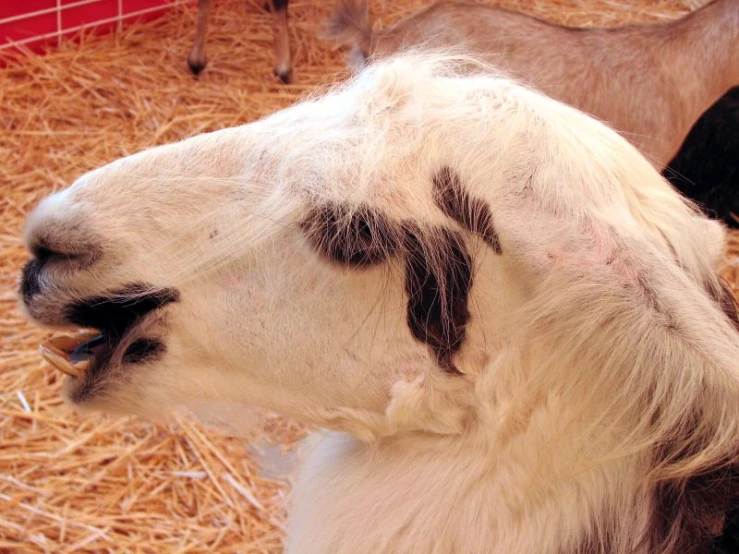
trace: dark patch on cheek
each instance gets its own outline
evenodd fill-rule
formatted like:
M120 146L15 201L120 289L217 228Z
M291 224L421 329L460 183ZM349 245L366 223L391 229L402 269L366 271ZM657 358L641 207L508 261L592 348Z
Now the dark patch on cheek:
M315 250L328 260L352 268L368 267L387 261L402 249L405 271L405 287L408 295L407 322L414 338L428 345L434 353L438 363L447 373L460 374L451 359L461 347L469 318L468 299L472 281L471 259L461 235L444 228L423 229L411 223L395 224L379 212L364 206L353 208L347 205L326 203L311 210L300 226Z
M434 200L444 214L454 220L467 230L477 234L493 249L496 254L502 254L502 250L499 237L493 223L493 219L491 211L487 204L482 200L471 198L462 186L458 174L448 167L444 167L433 177L434 193Z
M107 335L121 337L137 320L151 312L171 303L179 300L179 292L175 289L168 288L149 291L150 287L140 284L131 284L103 297L91 297L68 306L66 316L69 321L82 327L95 328Z
M156 339L146 338L140 338L131 343L127 348L122 358L122 363L135 364L139 364L145 362L149 362L161 358L165 351L165 345L160 341Z
M435 354L439 365L448 373L460 373L452 361L452 357L460 348L465 337L466 325L469 319L468 299L472 281L471 260L461 237L455 233L441 228L432 229L424 234L415 226L406 226L404 242L406 253L406 276L405 285L408 296L407 319L411 332L416 339L427 344Z
M301 227L316 250L329 260L352 267L365 267L375 265L388 259L396 252L399 242L399 234L396 226L392 225L384 215L365 206L352 208L347 205L328 203L310 210Z

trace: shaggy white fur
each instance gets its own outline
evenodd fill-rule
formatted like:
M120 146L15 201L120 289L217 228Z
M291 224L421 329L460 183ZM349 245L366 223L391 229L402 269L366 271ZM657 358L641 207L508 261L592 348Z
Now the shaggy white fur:
M106 296L135 282L141 295L177 290L177 298L128 327L108 360L87 379L69 381L67 395L79 407L157 415L174 406L208 402L259 406L337 431L314 450L295 490L287 543L290 554L630 553L685 552L687 520L677 511L664 522L662 485L676 483L675 504L689 500L691 478L736 463L739 428L739 335L720 307L722 290L714 269L725 245L721 226L698 215L622 137L586 115L527 89L485 67L470 73L471 59L433 54L409 54L373 65L349 83L258 122L146 151L96 170L42 203L29 218L24 237L31 250L63 253L25 276L24 308L38 323L69 324L68 305ZM416 262L427 265L435 296L446 297L459 271L472 273L462 303L470 316L461 325L463 340L447 350L449 364L411 329L409 275ZM343 206L337 225L350 243L352 229L381 247L382 261L354 266L329 259L322 248L342 245L310 239L304 224L318 206ZM473 203L467 222L440 209L433 180L446 167ZM143 363L126 363L125 350L142 335L163 342L164 353ZM487 212L499 240L500 254L474 228ZM702 527L720 535L726 498ZM354 226L355 216L372 213L383 217ZM97 255L83 264L77 254L94 248ZM444 306L426 318L448 316ZM412 251L408 236L423 246Z

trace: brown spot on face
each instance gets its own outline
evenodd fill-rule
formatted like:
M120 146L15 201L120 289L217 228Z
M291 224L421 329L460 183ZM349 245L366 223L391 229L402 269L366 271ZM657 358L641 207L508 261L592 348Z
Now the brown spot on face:
M499 237L493 223L492 213L487 205L482 200L471 198L463 188L457 173L445 166L433 178L435 202L446 215L460 224L466 229L477 234L498 254L502 253Z
M468 298L472 282L471 260L461 237L455 233L439 228L422 233L417 227L406 225L404 243L406 257L406 290L408 294L407 321L412 334L416 339L429 345L435 355L440 366L449 373L461 373L452 362L452 357L460 348L465 337L465 328L469 319Z
M377 211L361 205L355 208L345 204L327 203L311 209L301 226L315 249L329 260L353 267L367 267L383 262L393 255L399 244L399 231L386 217Z
M429 346L441 367L448 373L460 374L452 360L453 355L459 350L465 337L465 328L469 319L468 298L472 282L472 261L461 236L444 228L422 228L412 223L395 224L382 214L365 206L353 208L345 204L326 203L310 210L301 227L315 250L328 260L352 268L369 267L386 261L402 251L405 270L405 287L408 295L407 322L413 337Z

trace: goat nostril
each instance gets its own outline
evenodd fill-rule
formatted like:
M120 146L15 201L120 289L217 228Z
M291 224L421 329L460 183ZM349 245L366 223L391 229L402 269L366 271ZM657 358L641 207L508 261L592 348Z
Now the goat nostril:
M37 259L32 259L23 266L20 284L20 291L24 301L29 302L33 296L37 294L41 291L40 280L40 272L43 264Z
M40 262L45 262L51 259L60 258L66 258L75 257L72 255L61 253L44 246L38 246L33 248L32 253L35 258Z
M87 267L97 260L99 256L99 251L96 247L92 246L70 249L55 249L45 244L42 243L31 246L30 250L35 260L41 265L51 261L74 262L81 267Z

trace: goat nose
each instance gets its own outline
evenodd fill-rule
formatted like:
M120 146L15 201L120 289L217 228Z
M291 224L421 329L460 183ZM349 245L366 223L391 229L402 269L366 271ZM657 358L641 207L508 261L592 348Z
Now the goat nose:
M83 269L91 266L98 260L101 254L100 241L92 231L89 218L80 207L69 200L67 192L63 191L45 198L29 215L24 230L23 239L28 250L32 256L33 263L40 268L52 265Z
M94 245L80 245L71 250L53 248L40 244L33 244L29 246L32 254L31 258L23 267L20 280L20 291L24 300L28 301L35 295L42 291L42 283L44 272L47 268L58 267L85 269L94 264L100 256L100 250Z

